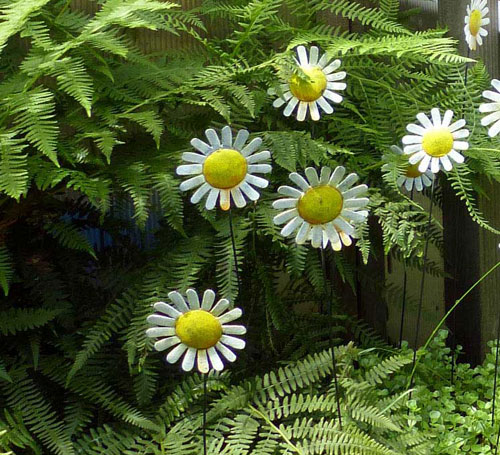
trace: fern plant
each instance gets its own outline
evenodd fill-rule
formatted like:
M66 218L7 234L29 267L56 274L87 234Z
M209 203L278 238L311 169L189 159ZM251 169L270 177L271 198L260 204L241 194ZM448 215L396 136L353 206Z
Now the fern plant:
M318 303L325 300L325 288L342 283L353 288L365 270L346 252L326 252L330 275L325 280L317 252L283 239L272 221L275 189L287 180L288 173L310 165L347 166L369 184L374 229L366 225L358 242L364 261L370 256L373 238L381 237L385 254L406 259L409 266L421 269L426 212L395 185L401 162L390 159L382 173L382 157L401 137L416 113L438 105L462 113L473 131L467 162L447 177L477 223L495 232L478 210L475 198L482 176L499 181L498 144L480 127L476 114L481 92L489 83L484 66L459 55L444 30L413 31L401 22L397 0L379 0L366 7L353 1L301 0L207 1L188 11L171 2L152 0L99 0L94 15L75 9L68 0L0 0L0 207L0 285L5 295L0 310L0 425L2 450L31 454L196 453L200 452L200 377L181 378L176 370L166 369L145 336L145 318L154 302L173 289L212 287L245 310L249 346L230 375L210 380L209 434L213 450L228 454L292 452L363 453L425 453L426 437L407 421L405 390L378 391L385 377L404 365L407 354L384 362L361 379L352 358L362 354L350 345L340 349L345 427L341 431L333 412L328 348L330 332L337 343L351 339L389 349L370 327L352 317L337 288L333 295L334 317L317 313ZM263 138L274 159L271 183L258 203L233 213L236 253L233 258L228 216L193 206L179 191L175 169L191 138L201 136L206 128L225 125L246 129ZM346 99L333 115L313 125L296 123L273 108L267 89L290 75L295 45L315 43L332 56L341 56L349 78ZM148 54L139 38L146 33L180 37L185 46ZM363 25L366 33L352 32L324 21L330 13ZM434 221L430 240L439 248L443 240L439 224ZM298 361L267 375L280 361ZM471 63L467 85L463 76L465 63ZM235 279L236 261L240 269L241 287ZM441 273L435 264L427 263L430 272Z

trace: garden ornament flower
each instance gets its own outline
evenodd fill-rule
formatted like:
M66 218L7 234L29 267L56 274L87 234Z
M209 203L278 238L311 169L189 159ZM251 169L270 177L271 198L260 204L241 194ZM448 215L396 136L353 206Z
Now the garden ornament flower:
M490 113L486 116L481 120L481 125L486 126L491 125L488 131L489 136L493 137L497 136L500 131L500 80L493 79L491 83L493 87L496 91L492 91L488 90L483 92L483 97L493 102L486 103L480 104L479 111L482 113Z
M407 130L413 134L404 136L402 140L404 146L404 153L410 155L409 162L412 166L418 163L418 172L425 173L428 169L433 173L438 173L441 168L447 171L452 170L453 166L452 161L459 164L464 162L464 157L457 150L461 151L469 149L469 142L459 140L469 137L469 131L464 128L466 122L462 119L450 124L453 117L453 111L447 110L442 119L439 109L433 108L431 111L431 120L423 113L419 113L416 117L422 125L412 124L407 125Z
M334 250L339 251L343 245L348 246L352 244L351 236L355 235L355 225L364 222L368 215L368 211L362 209L369 203L369 199L361 196L367 192L368 188L365 184L351 187L358 179L357 174L353 173L344 178L345 168L339 165L333 172L326 166L321 168L319 177L314 168L308 167L305 171L307 180L297 173L290 173L290 179L299 187L281 186L277 192L287 197L273 202L273 208L284 211L274 217L274 223L278 225L286 224L280 232L285 238L297 232L294 239L298 245L310 240L313 247L318 248L326 248L329 242Z
M223 370L224 366L220 354L230 362L236 361L236 356L231 349L239 350L245 348L245 341L232 335L245 335L247 329L241 325L230 325L229 323L239 318L243 313L238 307L226 312L230 305L228 299L220 299L214 306L215 294L213 290L208 289L204 292L201 304L196 290L188 289L186 293L187 302L179 292L170 292L168 296L173 305L162 302L154 303L154 309L158 312L147 317L147 323L156 326L145 331L148 337L158 338L154 345L156 351L162 351L173 348L166 357L167 362L175 364L183 355L182 369L187 372L192 370L196 362L198 370L202 373L207 373L212 368L218 371Z
M334 110L330 103L340 103L344 98L336 92L345 90L346 85L343 81L347 75L345 71L335 72L341 65L341 61L337 59L330 63L326 53L319 58L319 49L315 46L310 47L309 54L304 46L297 46L297 64L301 71L293 74L288 82L281 86L283 93L274 101L273 106L279 108L286 104L283 114L287 117L291 115L297 106L297 121L304 121L308 111L312 120L317 121L321 118L319 108L327 114L331 114ZM275 96L276 90L270 89L269 93Z
M250 133L245 130L239 130L233 143L232 131L228 125L222 128L220 140L215 130L208 128L205 132L209 144L197 138L191 139L191 145L200 153L184 152L181 159L191 164L180 165L177 169L177 174L183 176L193 176L180 184L181 192L197 188L190 200L195 204L208 194L205 205L206 209L210 210L214 208L218 199L220 207L224 210L229 210L231 206L231 201L239 208L246 205L245 197L254 202L261 196L253 187L264 188L268 187L268 181L254 174L271 172L271 165L260 163L270 158L270 151L262 151L255 153L260 147L263 139L257 138L253 139L249 144L245 145Z
M482 38L488 36L488 31L483 26L490 24L490 19L485 16L489 13L489 9L487 6L487 0L472 0L471 4L467 6L467 13L465 17L465 25L464 29L467 42L470 50L476 51L478 45L481 46L483 42Z

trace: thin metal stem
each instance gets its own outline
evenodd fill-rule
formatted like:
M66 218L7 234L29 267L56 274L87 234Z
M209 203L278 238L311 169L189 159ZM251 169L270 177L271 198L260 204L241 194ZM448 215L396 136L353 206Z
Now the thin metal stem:
M402 308L400 325L399 340L399 347L401 348L402 344L404 328L404 323L406 308L407 283L407 271L406 262L403 257L403 267L404 271L403 280L403 291ZM413 202L413 197L414 189L412 188L410 195L410 198ZM412 207L410 205L410 212Z
M233 224L232 210L230 208L229 213L229 224L233 256L235 269L236 279L237 277L238 292L238 296L241 296L241 284L239 272L239 268L237 256L236 245L234 233Z
M206 431L207 409L207 378L208 374L203 374L203 391L204 395L203 410L203 445L204 455L207 455L207 442Z
M332 361L333 373L335 392L336 404L339 422L339 427L342 431L342 419L340 402L339 389L337 375L337 368L334 348L333 343L333 337L331 319L333 314L332 297L332 287L328 285L326 265L324 250L321 246L320 250L321 260L325 290L325 295L327 299L327 307L328 315L330 319L329 330L329 347L331 351L332 357Z
M434 178L432 182L430 198L430 202L429 215L426 230L426 236L424 252L422 276L421 281L418 308L417 318L417 322L414 341L414 347L412 366L412 371L415 366L416 362L417 349L420 327L423 302L423 296L425 284L426 269L428 257L428 252L430 236L430 230L432 219L432 213L434 202L434 195L435 183L436 179ZM410 385L410 389L413 385L413 376Z
M495 423L496 396L498 379L499 353L500 355L500 311L497 326L497 334L496 338L497 344L496 348L495 365L494 379L493 392L492 415L492 427Z

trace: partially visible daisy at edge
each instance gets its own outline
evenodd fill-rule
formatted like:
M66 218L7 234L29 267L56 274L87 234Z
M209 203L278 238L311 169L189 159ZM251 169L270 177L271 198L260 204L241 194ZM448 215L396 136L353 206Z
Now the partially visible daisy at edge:
M334 110L331 103L342 103L343 97L336 92L345 90L347 83L341 82L347 76L345 71L334 72L341 66L341 60L337 59L330 63L326 52L320 58L318 46L311 46L309 54L304 46L298 46L296 63L307 78L297 73L293 74L288 82L281 85L282 94L272 103L275 108L279 108L286 104L283 114L288 118L297 107L297 121L305 121L308 111L312 120L316 121L320 120L320 109L327 114L331 114ZM269 89L268 94L277 95L275 89Z
M447 110L442 118L438 108L431 109L431 118L421 112L416 116L421 125L413 124L409 124L407 127L408 132L414 133L403 137L402 141L404 145L404 153L411 156L409 158L409 163L413 165L418 163L418 172L425 173L428 169L433 173L437 173L442 169L446 171L451 171L453 167L452 161L458 164L464 163L464 156L458 151L463 151L469 149L469 142L460 140L469 137L469 131L464 127L466 123L464 119L451 123L454 114L452 110Z
M483 97L493 102L486 103L480 104L479 111L482 113L486 113L490 114L482 118L481 123L484 126L492 125L491 126L488 131L489 136L493 137L497 136L500 131L500 81L496 79L492 79L491 83L493 87L496 91L487 90L483 92Z
M357 174L352 173L344 177L346 171L344 167L339 166L332 172L330 167L321 167L320 176L312 166L305 169L305 178L295 172L290 174L290 180L299 187L283 186L279 187L278 192L287 197L274 201L273 208L283 211L274 217L274 223L278 225L286 224L281 230L281 234L285 237L295 235L296 244L303 244L309 240L314 248L326 248L330 242L332 250L339 251L343 246L349 246L353 243L351 237L356 236L356 225L364 222L368 216L368 210L361 210L368 205L370 199L363 197L369 189L366 184L351 187L358 179Z
M464 20L465 24L464 30L467 44L468 44L470 50L475 51L478 45L481 46L483 43L483 37L488 36L488 31L483 26L489 25L490 19L485 16L489 13L489 9L487 6L487 0L472 0L470 4L467 7L467 13Z
M267 188L268 180L253 174L270 173L272 169L271 165L261 162L270 159L270 152L266 150L256 153L262 144L262 138L255 138L249 144L245 145L249 135L248 130L239 130L233 142L232 130L228 125L222 128L220 139L214 129L208 129L204 132L209 142L207 143L197 138L191 139L191 145L200 153L186 152L182 154L182 160L188 163L177 167L177 174L183 176L192 176L180 184L181 192L197 188L190 200L194 205L206 196L205 208L209 210L214 209L218 200L220 207L224 210L230 210L231 202L239 208L246 206L246 198L252 201L258 200L261 194L253 188Z
M422 191L424 187L430 187L434 178L434 174L429 170L423 173L418 170L418 164L412 165L408 162L405 168L404 173L397 178L396 183L398 186L406 188L407 191L412 191L414 187L418 191ZM389 148L395 155L404 155L403 149L396 145L394 145ZM388 170L389 166L387 163L382 166L383 171Z
M154 303L154 309L158 312L147 317L147 322L155 326L146 330L146 336L159 339L153 344L157 351L171 350L166 356L167 363L175 363L182 357L182 369L187 372L191 371L196 364L198 370L202 373L208 373L211 368L220 371L225 367L220 356L233 363L237 358L232 349L240 350L245 347L245 341L233 335L243 335L247 332L245 326L228 324L242 316L242 309L236 308L227 311L231 303L226 299L220 299L214 304L216 296L214 290L208 289L204 292L201 302L196 291L190 288L186 292L186 299L177 291L170 292L168 296L173 305L162 302Z

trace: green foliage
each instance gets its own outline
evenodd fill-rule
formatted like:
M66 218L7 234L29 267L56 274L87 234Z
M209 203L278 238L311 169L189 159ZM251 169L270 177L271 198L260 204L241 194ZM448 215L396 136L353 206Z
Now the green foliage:
M0 314L0 450L31 454L200 454L203 382L198 375L181 378L177 368L165 366L144 333L152 304L174 289L211 288L244 309L248 347L230 373L209 377L209 453L271 455L279 453L390 454L426 454L449 434L433 423L439 420L429 407L425 377L436 360L423 361L411 403L404 382L411 353L394 351L365 323L345 314L344 292L358 283L380 293L384 284L362 279L366 270L349 251L325 252L329 273L325 282L318 252L280 237L271 203L290 172L310 166L344 166L369 185L373 221L360 228L358 243L365 263L371 253L405 259L408 267L421 268L427 213L395 185L403 164L395 159L382 160L418 113L439 105L465 117L472 132L466 163L446 176L476 223L495 232L477 208L481 179L500 180L499 143L489 138L476 116L482 92L490 82L483 64L470 62L467 85L463 77L465 62L443 30L412 31L400 23L398 0L381 0L366 6L347 0L210 0L187 12L174 3L154 0L101 0L94 15L76 11L69 0L0 0L0 195L0 285L4 293ZM175 170L192 137L202 138L206 127L218 128L228 123L235 129L246 128L272 152L273 173L258 202L228 214L193 206L181 192ZM283 117L268 92L293 72L293 47L316 43L333 58L340 57L348 75L346 97L333 114L312 125ZM330 336L339 346L341 404L345 421L342 431L337 421L329 351ZM332 12L364 26L366 34L331 26L323 19ZM152 53L144 52L158 32L185 44ZM334 317L317 312L331 286ZM455 424L462 440L471 424L462 408ZM433 219L430 240L439 249L442 245L441 226ZM475 447L484 435L467 441L459 448ZM232 256L231 215L237 260ZM427 262L428 272L442 273L434 263ZM398 289L385 288L388 303ZM361 347L343 343L353 337Z

